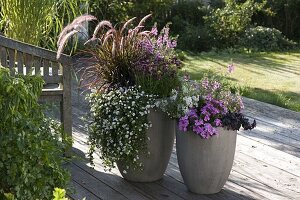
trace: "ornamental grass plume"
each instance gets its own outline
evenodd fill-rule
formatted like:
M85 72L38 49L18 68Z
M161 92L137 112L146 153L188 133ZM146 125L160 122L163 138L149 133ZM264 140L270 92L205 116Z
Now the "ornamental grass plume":
M83 15L74 19L72 23L66 26L59 35L58 38L57 44L58 48L57 53L57 59L59 59L63 51L68 40L74 35L80 31L80 29L85 29L82 25L83 22L94 21L92 20L97 20L97 18L91 15Z
M116 28L110 22L105 20L98 23L94 31L92 37L84 44L89 45L82 53L88 54L88 57L81 58L79 62L85 65L82 69L83 73L80 83L84 87L101 89L102 87L113 86L131 86L135 84L135 79L134 72L136 60L141 56L142 48L140 45L140 41L147 40L150 34L146 31L142 31L144 22L152 15L146 15L139 23L136 27L130 28L135 19L135 17L127 21L122 27ZM64 29L59 40L58 47L59 45L58 57L60 56L66 42L71 36L77 32L77 29L82 21L86 21L95 20L95 17L88 15L81 18L77 18L69 25Z

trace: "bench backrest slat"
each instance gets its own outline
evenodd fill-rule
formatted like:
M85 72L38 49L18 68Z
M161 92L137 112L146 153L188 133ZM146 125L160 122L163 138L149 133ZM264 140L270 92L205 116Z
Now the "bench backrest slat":
M23 55L26 71L25 70L26 74L30 74L31 69L32 65L32 55L24 53Z
M72 61L70 56L63 54L59 60L56 59L56 52L55 52L38 47L28 44L23 43L15 40L9 39L5 37L0 35L0 57L1 65L10 69L11 74L13 75L17 73L20 74L38 74L42 76L46 84L51 83L57 83L59 84L63 82L62 73L63 75L63 66L69 67Z
M1 47L0 48L1 52L0 50L1 56L1 65L3 66L7 66L7 53L6 49L7 48Z
M23 53L19 51L17 53L17 58L16 56L17 60L17 68L18 74L23 74L24 72L24 63L23 59L24 61L23 57Z
M37 57L34 57L33 65L35 72L34 70L34 74L38 75L42 75L41 72L41 66L42 62L41 58Z
M14 49L18 51L20 51L24 53L30 54L34 56L46 59L53 61L57 61L56 57L56 52L39 47L32 45L28 44L5 37L0 35L0 44L2 47ZM69 65L71 61L70 57L68 55L62 54L59 59L58 62L62 63L64 65Z
M8 48L9 62L9 66L10 72L13 76L15 73L15 50L13 49Z

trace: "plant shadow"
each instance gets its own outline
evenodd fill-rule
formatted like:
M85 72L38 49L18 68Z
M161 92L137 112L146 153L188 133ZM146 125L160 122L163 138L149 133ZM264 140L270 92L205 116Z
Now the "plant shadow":
M94 199L113 199L117 197L120 199L175 199L208 200L230 199L233 200L245 200L256 199L249 195L251 192L246 189L242 190L227 186L218 193L209 195L201 195L190 192L188 190L184 184L181 177L180 172L177 166L169 164L168 168L162 179L151 183L143 183L131 182L123 179L116 169L109 172L105 172L101 163L96 163L94 168L91 168L88 164L89 162L83 151L77 148L73 148L73 151L80 159L74 161L69 167L72 173L72 181L71 185L77 190L67 194L71 197L76 199L84 196L88 197L87 200ZM239 185L247 184L247 188L256 187L255 185L249 185L249 183L239 183ZM236 187L240 187L235 183ZM245 191L250 193L248 195ZM232 184L231 180L228 181ZM263 187L258 189L264 189Z

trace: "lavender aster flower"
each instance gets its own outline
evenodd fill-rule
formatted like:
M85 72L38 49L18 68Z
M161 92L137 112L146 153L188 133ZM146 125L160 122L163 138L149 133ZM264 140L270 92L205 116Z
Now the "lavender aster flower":
M235 70L233 69L235 69L233 64L230 64L228 67L228 72L231 73Z
M163 45L163 37L160 35L157 40L157 46L159 47Z
M151 32L149 32L155 36L159 35L158 34L158 31L156 26L153 26Z
M202 87L206 89L208 89L209 85L209 81L206 79L205 78L202 82Z
M167 43L170 42L169 39L169 28L167 27L165 27L164 30L163 43Z
M221 86L221 84L219 82L215 81L214 81L212 85L212 87L213 91L214 91L220 88Z

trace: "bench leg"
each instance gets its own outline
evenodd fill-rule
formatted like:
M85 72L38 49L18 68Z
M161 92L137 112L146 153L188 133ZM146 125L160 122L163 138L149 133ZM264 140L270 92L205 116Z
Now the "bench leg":
M71 107L71 103L69 100L63 99L65 100L60 103L61 116L61 120L63 128L63 129L64 134L69 138L67 139L72 139L72 118ZM72 148L72 144L66 148L66 150L65 155L69 157L71 154Z

